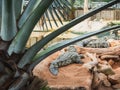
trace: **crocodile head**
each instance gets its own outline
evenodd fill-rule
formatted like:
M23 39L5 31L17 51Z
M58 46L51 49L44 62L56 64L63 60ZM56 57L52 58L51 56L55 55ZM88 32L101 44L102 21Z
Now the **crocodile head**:
M72 45L70 45L67 49L68 52L76 52L77 51L75 47Z

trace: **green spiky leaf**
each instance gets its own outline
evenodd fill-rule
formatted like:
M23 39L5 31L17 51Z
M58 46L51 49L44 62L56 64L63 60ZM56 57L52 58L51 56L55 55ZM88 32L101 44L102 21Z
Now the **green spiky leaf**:
M111 1L111 2L107 4L92 11L82 16L78 17L78 18L73 20L69 23L63 26L57 30L52 33L48 35L44 38L35 44L31 47L30 47L26 53L22 58L18 64L19 69L20 68L23 68L26 64L30 63L31 59L33 59L33 58L37 53L40 49L41 49L50 41L62 33L66 31L75 25L84 20L88 18L93 15L94 15L104 9L106 9L106 8L111 6L117 3L118 2L120 1L113 0L115 1Z
M13 39L17 32L16 22L15 11L14 7L15 1L16 0L2 0L2 14L1 29L1 38L5 41L9 41Z
M37 54L33 59L34 60L30 60L34 63L30 66L29 70L32 71L30 70L34 68L34 66L35 66L41 61L47 57L48 56L61 49L67 46L75 43L82 40L90 37L101 33L107 32L111 30L118 29L120 29L120 25L117 25L107 28L99 30L93 32L87 33L81 36L76 37L72 39L63 41L56 44L50 47L46 48L47 49Z
M24 49L28 39L34 27L39 20L40 18L51 4L54 0L48 0L50 1L46 0L42 0L39 4L38 3L34 3L38 5L37 6L35 5L33 5L37 7L35 8L34 6L33 9L30 10L35 10L30 13L28 11L28 14L29 18L28 16L26 20L26 14L22 14L24 15L20 18L25 17L25 21L24 22L20 22L22 23L20 27L20 30L13 41L12 42L8 50L9 55L11 55L13 52L18 53L22 52ZM27 8L30 8L29 5L31 6L32 2L32 1L36 1L37 2L36 0L31 0L31 2L29 4ZM27 10L29 9L25 9ZM25 11L24 13L26 13Z

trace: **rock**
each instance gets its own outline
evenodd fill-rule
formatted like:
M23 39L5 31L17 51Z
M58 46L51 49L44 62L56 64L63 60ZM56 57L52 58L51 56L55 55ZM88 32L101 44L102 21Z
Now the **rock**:
M118 68L113 71L115 71L115 75L109 75L108 78L111 83L111 84L115 85L116 84L120 84L120 68Z
M118 90L119 89L120 90L120 84L116 84L112 86L113 88Z
M99 73L98 75L100 80L103 82L104 86L108 86L107 87L111 86L111 84L108 80L106 75L102 73Z
M118 61L120 59L119 56L120 55L103 55L102 54L101 59L105 60L103 59L115 59L115 61Z
M50 72L54 75L57 75L59 72L59 68L62 67L67 66L74 63L80 64L84 64L83 63L81 60L81 58L85 57L81 54L78 54L76 48L72 45L70 45L67 49L67 51L63 53L57 58L53 61L51 63L49 68Z
M113 47L119 45L120 45L120 40L108 39L107 41L109 42L111 47Z
M47 80L48 84L49 87L53 90L53 89L58 90L58 89L61 90L119 90L120 82L120 62L118 61L113 60L113 58L105 61L106 60L101 60L99 56L104 55L120 55L120 49L119 51L120 46L118 46L107 48L101 49L87 48L79 47L75 46L79 54L84 54L84 58L80 60L84 62L84 64L83 65L74 63L66 66L62 67L59 68L59 73L55 76L50 73L49 69L50 63L60 56L61 53L66 51L67 49L65 48L60 51L57 52L49 56L38 64L35 68L34 67L33 74L34 76L38 76L40 79ZM94 75L96 71L97 73L98 74Z
M100 72L101 72L107 75L111 75L115 74L115 73L112 68L107 61L100 61L97 67L97 71Z
M92 61L85 63L86 64L82 65L90 70L94 68L98 63L98 58L97 60L96 54L86 53L86 55L90 58L91 58Z
M111 59L107 62L111 65L109 66L113 66L115 62Z
M96 90L115 90L111 87L107 87L103 85L99 86Z
M85 90L91 90L91 86L93 77L93 75L88 69L84 67L80 64L70 64L70 65L59 68L59 72L58 75L55 76L50 73L49 68L50 63L54 60L59 56L61 52L59 52L61 51L57 52L48 57L42 61L34 68L33 73L35 76L39 76L38 77L48 81L48 86L51 88L53 88L61 90L63 89L65 90L69 89L68 90L79 88L85 88Z
M98 88L101 84L105 86L110 87L111 85L111 84L108 80L106 75L102 73L95 72L94 74L93 85L92 83L93 87L92 85L93 88Z

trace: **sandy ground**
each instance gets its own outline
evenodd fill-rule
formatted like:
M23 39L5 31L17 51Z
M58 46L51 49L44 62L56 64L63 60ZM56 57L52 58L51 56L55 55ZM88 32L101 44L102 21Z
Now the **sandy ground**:
M88 31L86 32L98 30L106 26L107 26L108 22L109 21L105 21L101 20L102 21L84 21L80 23L79 23L73 27L69 29L69 31L80 32L85 32ZM48 28L49 30L55 30L62 26L62 24L61 23L57 21L59 27L57 27L53 21L51 21L53 28L51 29L50 24L49 26L49 22L47 22L48 26ZM40 30L41 31L44 29L38 25L40 24L37 24L35 28L34 29L34 30L39 31ZM63 26L64 25L68 23L70 22L63 22ZM44 25L44 27L45 27L45 26ZM46 31L46 28L45 29Z
M70 29L72 32L89 32L99 30L104 27L108 25L108 22L104 21L84 21L80 23Z

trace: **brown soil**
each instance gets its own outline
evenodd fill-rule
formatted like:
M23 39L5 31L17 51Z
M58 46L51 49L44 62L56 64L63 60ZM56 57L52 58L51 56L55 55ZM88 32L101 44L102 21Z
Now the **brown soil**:
M112 90L119 89L120 82L120 78L118 76L119 79L116 84L113 85L109 79L108 78L108 82L110 82L110 86L105 87L104 82L102 79L99 83L98 81L98 86L94 87L98 89L93 89L93 87L92 85L94 84L93 80L95 76L94 75L93 73L95 72L93 68L91 73L91 70L85 67L84 68L84 63L83 65L79 64L73 64L59 68L59 72L57 76L52 75L49 70L49 66L51 62L57 58L61 53L61 51L59 51L51 55L38 64L34 69L33 72L35 76L39 76L38 77L48 81L48 86L51 88L53 88L61 90L63 89L65 90L69 89L68 90L72 89L73 90L77 88L77 90ZM97 48L99 49L91 48L83 48L76 46L78 53L83 53L85 57L85 58L81 60L85 63L88 63L92 61L91 58L86 55L86 52L92 53L96 53L96 57L98 58L98 61L107 61L109 65L109 62L112 68L115 73L115 75L120 76L120 73L116 73L119 71L120 71L120 57L119 60L115 60L111 59L101 60L100 56L105 54L114 55L120 55L120 45L112 47L111 47L109 48L103 49ZM104 75L107 77L110 75ZM117 78L113 78L115 79ZM114 81L116 80L112 80ZM83 89L80 89L81 88Z

